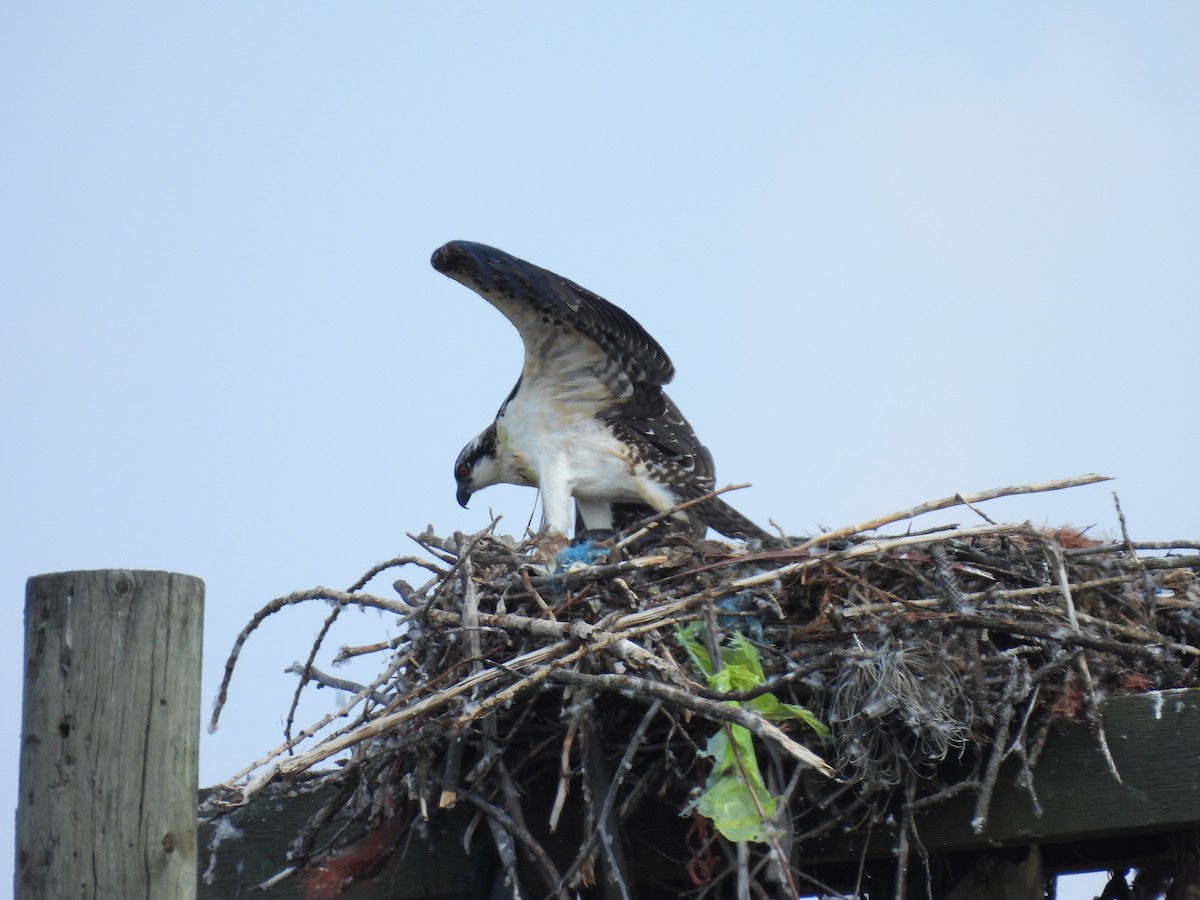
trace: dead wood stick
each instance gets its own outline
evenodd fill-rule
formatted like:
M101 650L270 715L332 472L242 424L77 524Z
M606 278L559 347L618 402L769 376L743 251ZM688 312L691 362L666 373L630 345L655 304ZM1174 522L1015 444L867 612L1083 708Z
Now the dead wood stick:
M351 646L344 645L340 647L338 653L333 659L333 664L338 665L356 657L387 650L393 650L401 645L410 641L410 637L405 633L376 643L367 645Z
M1105 543L1090 547L1065 549L1064 553L1067 557L1072 558L1083 556L1113 553L1128 549L1143 550L1200 549L1200 540L1174 540L1165 541Z
M454 537L459 553L459 577L462 587L461 633L464 655L470 662L471 671L477 672L483 667L479 614L479 601L474 579L474 571L471 553L473 546L461 532L456 531ZM449 741L446 748L442 790L438 800L438 809L452 808L456 803L463 759L464 743L460 735L454 735Z
M794 740L779 728L760 716L744 708L705 699L671 686L638 677L608 674L589 675L558 667L549 673L550 679L583 686L596 690L639 696L649 699L659 699L669 704L691 710L709 719L740 725L761 738L776 744L790 756L830 777L834 776L834 770L819 756Z
M998 525L986 524L975 526L955 528L935 536L918 535L867 541L845 549L834 554L835 559L846 560L887 552L907 546L922 545L933 545L954 539L1026 532L1031 531L1027 524L1012 524Z
M1190 556L1148 557L1139 557L1139 567L1155 570L1161 570L1178 568L1193 569L1200 568L1200 554ZM1114 561L1118 567L1123 568L1134 567L1130 560L1118 558Z
M683 612L702 601L711 597L711 592L698 592L680 598L655 605L635 612L620 616L613 624L609 626L609 630L630 630L642 625L660 623L665 626L672 624L671 616L677 613Z
M1091 474L1066 479L997 488L968 495L957 494L856 524L816 535L798 546L795 550L803 550L867 531L871 531L896 522L917 517L924 514L961 505L967 505L1007 496L1053 491L1111 480L1110 476Z
M548 662L570 648L572 642L562 641L530 651L509 661L504 669L492 668L473 673L460 681L401 709L378 717L351 731L330 737L309 750L276 764L270 769L252 778L239 792L243 803L279 776L296 775L335 754L379 735L411 719L437 710L463 694L494 680L509 671ZM269 763L288 749L283 747L242 770L224 784L237 792L233 785L237 780Z
M1001 763L1007 754L1009 734L1015 711L1011 703L1006 703L997 723L987 762L976 798L974 814L970 823L975 834L981 834L986 828L991 800L997 780Z
M898 610L912 607L919 608L937 607L944 603L944 597L928 597L912 600L900 600L891 602L867 604L844 608L839 611L844 617L857 617ZM1058 585L1041 585L1036 587L992 590L964 593L962 599L969 603L987 600L1018 600L1050 594L1057 594L1061 591ZM1129 583L1132 576L1127 574L1101 578L1073 584L1071 589L1081 591L1120 584Z
M579 716L572 715L569 719L568 729L563 741L559 757L559 777L556 795L549 818L549 826L552 833L557 831L559 819L569 791L569 782L571 774L570 756L578 730ZM565 877L572 877L574 870L574 864Z
M627 773L632 769L633 757L641 747L650 722L661 711L662 701L657 699L650 705L630 739L607 792L597 820L604 828L611 818L616 797ZM559 887L564 888L567 882L577 873L593 850L600 837L598 830L592 832L580 848L573 862L563 874ZM577 724L572 721L572 729Z
M463 599L460 619L463 629L464 648L466 655L475 660L472 665L473 670L477 671L483 666L479 658L483 654L479 630L480 623L479 600L474 581L474 571L470 553L477 537L469 542L460 532L455 532L455 539L461 549L459 574L462 585Z
M312 643L307 660L303 667L298 673L300 677L297 682L284 724L283 736L286 741L290 740L296 712L302 693L308 682L306 672L312 668L321 647L329 632L345 607L340 605L334 607L327 616L320 630Z
M1086 654L1079 654L1076 663L1084 682L1090 709L1089 719L1094 722L1096 736L1103 756L1112 775L1119 784L1123 782L1111 753L1104 728L1102 714L1095 709L1097 693ZM1053 568L1056 580L1060 588L1071 629L1077 637L1082 634L1076 612L1069 578L1061 545L1053 539L1043 538L1041 542L1046 558Z
M1184 655L1200 657L1200 648L1171 640L1156 633L1133 627L1123 625L1081 613L1076 613L1079 620L1121 635L1135 641L1155 644Z
M465 794L465 799L477 806L493 822L507 834L517 839L525 847L549 887L560 882L561 877L551 857L529 831L516 822L503 810L473 791ZM569 894L564 890L558 890L551 896L557 896L561 900L569 900Z
M549 639L562 639L570 637L586 640L595 627L585 622L562 622L510 613L500 614L476 613L476 627L483 626L527 633L534 636ZM445 610L430 609L425 617L426 622L433 624L452 627L462 626L462 614Z
M268 764L273 760L288 752L305 740L316 735L320 730L337 719L348 717L351 710L366 698L379 689L406 663L406 657L396 660L377 678L339 708L291 737L283 743L255 761L248 764L218 787L226 787L232 791L238 790L232 786L242 778ZM243 794L241 803L248 799L248 795ZM260 788L269 783L269 779L261 783Z
M516 697L547 680L555 671L572 665L581 659L626 639L625 634L613 633L606 633L602 639L592 640L569 653L559 656L516 682L484 699L462 713L450 723L451 730L458 731L466 725L487 715L494 709L512 702ZM498 666L495 671L510 671L510 666Z
M589 581L606 579L643 569L665 565L670 561L667 556L656 555L633 558L616 563L588 566L549 575L535 576L527 576L529 583L536 586L568 583L574 581Z
M1022 524L996 526L986 525L958 528L944 532L934 537L925 534L865 542L836 552L827 557L811 557L729 582L720 589L727 593L769 582L805 569L817 567L829 560L842 561L886 552L906 546L929 544L940 541L1006 533L1022 533L1030 531L1029 526Z
M1151 628L1155 627L1155 615L1156 587L1141 557L1137 556L1128 532L1126 519L1117 494L1114 490L1112 495L1120 526L1124 544L1130 560L1136 567L1142 576L1144 596L1147 608L1147 618Z
M296 674L304 680L313 682L320 687L327 687L353 694L360 694L380 706L386 706L388 698L376 690L372 690L368 687L349 680L337 677L324 672L311 664L307 665L297 661L283 671L287 674Z
M1174 641L1159 634L1109 621L1105 619L1075 612L1079 621L1122 636L1140 644L1154 644L1184 655L1200 657L1200 648ZM940 597L863 605L841 609L840 614L848 619L891 612L901 612L910 608L925 609L941 607L945 601ZM1019 589L976 592L964 594L962 599L969 603L984 600L1010 600L1061 593L1061 587L1056 584ZM1075 592L1119 584L1128 584L1138 576L1134 573L1072 584L1071 589ZM1066 610L1005 605L987 608L1007 611L1047 613L1066 616ZM981 614L971 616L973 626L978 621L993 621L1000 629L1014 624L998 617L992 618ZM946 612L946 618L967 621L961 612Z
M465 565L469 565L471 553L482 539L490 534L496 520L493 520L488 527L467 537L464 542L462 532L456 532L454 540L459 553L451 566L442 577L439 587L439 591L453 584L452 578L460 572Z
M648 533L662 521L673 516L677 513L706 502L722 494L732 491L743 489L752 486L748 483L732 484L676 505L672 508L649 517L644 520L644 526L616 544L616 549L623 549L630 544Z
M438 577L444 577L446 573L444 569L422 558L409 555L401 555L373 566L362 575L348 590L352 593L359 591L374 577L387 569L404 565L415 565L426 569Z
M582 745L581 750L581 776L587 816L591 821L591 836L598 837L603 865L601 894L604 900L632 900L629 891L630 880L627 854L619 830L614 826L609 788L611 787L610 772L602 744L601 727L596 716L584 715L581 722ZM598 803L601 811L597 812Z
M1068 646L1076 646L1113 654L1119 657L1142 660L1147 657L1154 659L1160 658L1159 642L1151 641L1144 643L1127 643L1071 630L1064 631L1062 626L1011 621L991 616L952 612L944 614L948 620L968 626L1020 636L1049 640Z
M597 625L593 625L581 620L562 622L513 614L498 614L477 613L477 625L524 632L540 638L555 640L571 639L585 643L613 645L613 651L631 664L662 669L665 661L643 647L628 639L634 635L619 634ZM440 610L430 610L425 621L446 626L457 626L461 624L460 614ZM619 631L626 632L617 622Z
M414 535L410 532L406 532L406 536L412 540L428 552L447 564L452 564L457 562L456 556L431 543L428 536L424 534L420 535Z
M311 749L281 762L250 780L240 791L243 802L279 776L295 775L341 751L375 737L413 718L436 711L458 697L507 674L548 663L552 666L568 665L585 655L627 639L625 633L607 633L603 640L594 640L571 651L573 641L561 641L521 654L503 665L473 673L460 681L401 709L375 718L353 730L329 737ZM553 669L544 666L516 684L494 694L454 720L450 728L460 728L544 680ZM230 785L251 772L264 766L290 748L286 747L277 750L238 773L225 784ZM684 601L690 604L702 599L702 594L661 606L656 611L683 607ZM638 625L639 614L632 614L616 620L619 626L630 620L631 625ZM296 737L296 742L312 734L306 733ZM451 614L456 625L462 621Z
M209 725L209 731L214 732L217 728L220 715L227 698L228 688L243 646L250 636L267 617L288 606L312 600L327 600L344 606L352 603L362 606L375 608L405 616L412 615L416 610L404 603L366 594L345 592L322 587L297 592L272 600L256 613L236 638L227 661Z
M555 620L555 616L553 610L546 602L531 581L528 573L524 567L519 567L517 574L522 585L534 600L545 617L550 620Z

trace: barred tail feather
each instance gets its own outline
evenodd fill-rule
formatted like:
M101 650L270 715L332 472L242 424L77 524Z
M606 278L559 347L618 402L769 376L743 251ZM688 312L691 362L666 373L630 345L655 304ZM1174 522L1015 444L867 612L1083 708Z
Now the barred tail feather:
M738 511L719 497L714 497L689 510L689 512L709 527L727 537L766 541L777 540L777 536L766 531Z

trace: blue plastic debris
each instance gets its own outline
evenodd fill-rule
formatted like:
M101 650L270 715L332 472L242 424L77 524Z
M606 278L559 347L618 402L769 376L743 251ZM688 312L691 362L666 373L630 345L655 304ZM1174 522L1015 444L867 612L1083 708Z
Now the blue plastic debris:
M718 628L725 632L739 632L751 640L762 643L763 639L763 625L759 616L734 616L719 616L717 622ZM717 609L728 612L745 612L758 611L759 605L755 600L754 593L748 590L724 597L717 601Z
M611 548L604 545L598 545L590 539L564 548L557 553L555 559L557 567L557 572L562 572L593 565L606 559Z

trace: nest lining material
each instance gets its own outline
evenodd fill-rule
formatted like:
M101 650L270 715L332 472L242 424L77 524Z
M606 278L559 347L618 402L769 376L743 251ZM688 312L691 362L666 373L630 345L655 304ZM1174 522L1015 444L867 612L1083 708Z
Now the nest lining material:
M443 539L429 532L413 537L429 557L400 557L375 567L347 592L319 588L282 597L265 606L244 629L231 655L213 719L214 728L241 645L266 617L295 603L326 599L334 606L303 667L297 693L310 683L354 692L341 710L293 735L290 714L284 744L227 781L216 814L244 803L274 781L295 784L318 777L338 787L292 846L294 865L313 871L312 896L336 896L346 883L374 871L411 829L458 802L476 808L510 874L533 882L536 896L559 896L605 877L622 888L633 883L619 839L623 823L647 803L664 803L697 821L711 817L679 880L698 896L720 893L727 878L783 884L795 896L808 880L798 848L804 840L900 811L898 856L904 866L913 811L954 793L974 793L976 830L983 830L1001 759L1015 754L1029 776L1054 721L1090 717L1102 693L1195 686L1200 651L1200 556L1177 554L1200 543L1096 542L1069 528L1050 533L1024 525L986 524L888 536L874 529L937 508L1010 494L1069 487L1101 479L1090 477L955 497L768 551L672 535L639 551L605 547L563 572L548 574L536 544L485 532ZM348 605L393 611L407 627L401 638L373 647L342 648L339 659L371 653L381 659L381 675L368 685L348 684L317 669L315 659L336 618ZM750 811L752 842L738 850L723 834L746 836L703 805L721 761L712 756L716 732L749 751L728 766ZM582 837L573 861L557 863L537 840L532 799L552 794L551 829L571 803L583 804ZM713 661L733 645L750 647L762 670L754 683L713 682L696 665L696 646ZM369 861L317 843L318 831L336 816L360 823L373 843ZM419 588L397 580L395 600L362 591L378 573L412 567L430 576ZM763 697L810 711L829 730L825 738L795 715L764 714ZM951 757L961 761L961 778L946 785L938 766ZM341 768L321 774L316 767L342 753Z

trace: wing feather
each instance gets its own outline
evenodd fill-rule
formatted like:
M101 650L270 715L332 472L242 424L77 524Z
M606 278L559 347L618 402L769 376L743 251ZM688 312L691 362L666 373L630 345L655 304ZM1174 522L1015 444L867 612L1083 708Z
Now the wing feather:
M518 330L525 345L527 375L566 382L588 374L605 385L616 402L631 399L637 385L661 386L673 379L674 367L665 351L631 316L605 299L562 276L484 244L453 240L434 252L431 262L435 269L474 290L506 316Z

